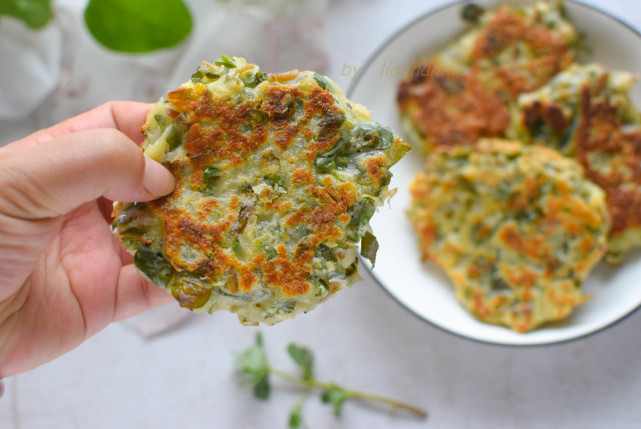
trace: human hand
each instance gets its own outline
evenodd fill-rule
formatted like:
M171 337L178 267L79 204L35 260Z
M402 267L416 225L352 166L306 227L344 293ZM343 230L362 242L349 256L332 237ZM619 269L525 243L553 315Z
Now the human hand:
M51 360L74 348L112 322L132 316L172 300L170 296L137 273L129 255L109 230L112 201L148 201L172 191L174 184L172 174L157 162L145 157L137 146L144 139L139 129L152 105L129 102L112 102L0 148L0 378L26 371Z

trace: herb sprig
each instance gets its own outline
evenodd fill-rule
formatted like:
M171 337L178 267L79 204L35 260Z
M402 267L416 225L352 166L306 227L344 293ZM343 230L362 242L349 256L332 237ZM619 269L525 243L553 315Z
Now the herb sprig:
M394 409L401 409L407 411L420 418L425 418L428 414L422 409L396 400L373 394L345 388L337 384L320 381L315 378L314 371L314 354L309 348L292 343L288 345L287 352L302 372L297 376L293 375L269 365L263 342L262 336L259 332L256 336L255 344L247 349L237 357L236 363L245 383L252 387L255 397L264 400L269 398L271 391L270 376L272 375L303 389L303 395L290 411L288 423L290 429L296 429L304 427L303 408L306 401L312 392L316 390L321 391L321 402L331 406L336 417L340 416L345 402L349 399L355 399L382 403L390 406Z

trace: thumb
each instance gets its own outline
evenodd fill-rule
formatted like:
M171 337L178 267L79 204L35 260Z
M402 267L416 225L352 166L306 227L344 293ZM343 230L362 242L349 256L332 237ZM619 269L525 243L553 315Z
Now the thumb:
M144 156L138 146L121 132L113 129L97 129L69 134L37 146L0 148L0 213L24 219L37 219L55 217L69 212L82 204L103 196L111 200L128 201L144 201L154 199L170 192L174 186L174 179L170 172L157 162Z

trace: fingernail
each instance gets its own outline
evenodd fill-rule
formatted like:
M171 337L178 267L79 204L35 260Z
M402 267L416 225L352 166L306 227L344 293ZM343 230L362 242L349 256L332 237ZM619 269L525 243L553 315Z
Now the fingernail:
M166 195L174 189L175 183L173 175L164 167L158 162L147 157L145 157L145 168L143 180L143 186L147 192L153 195L158 196Z

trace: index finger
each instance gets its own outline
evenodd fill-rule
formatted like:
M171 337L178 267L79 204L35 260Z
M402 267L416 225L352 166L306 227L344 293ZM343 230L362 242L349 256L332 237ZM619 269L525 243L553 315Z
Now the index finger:
M18 145L38 145L71 133L100 128L113 128L119 130L139 145L144 139L141 129L153 104L127 101L113 101L101 105L87 112L71 118L51 127L36 132L14 143Z

